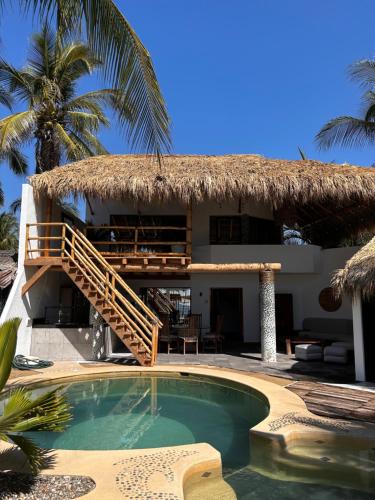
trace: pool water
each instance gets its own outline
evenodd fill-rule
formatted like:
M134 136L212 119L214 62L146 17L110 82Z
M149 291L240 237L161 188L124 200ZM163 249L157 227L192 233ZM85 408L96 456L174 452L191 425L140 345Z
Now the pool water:
M211 380L193 377L150 377L142 376L79 382L70 384L63 390L72 407L73 419L64 433L42 432L31 433L33 437L40 446L51 448L78 450L109 450L150 448L208 442L222 453L223 461L231 467L240 467L249 463L249 430L268 415L268 406L265 400L254 392Z
M323 462L320 470L314 466L314 471L306 464L306 477L296 481L294 471L290 469L290 476L280 469L280 475L284 480L277 479L277 463L269 457L273 471L272 479L252 470L249 430L263 420L269 413L267 401L262 395L243 386L214 378L191 375L169 376L158 375L117 378L108 378L77 382L65 385L62 390L72 407L73 418L69 426L63 433L43 432L28 433L41 447L74 450L113 450L162 447L207 442L221 453L223 465L223 476L233 489L240 500L261 499L293 500L302 497L306 500L320 500L369 499L374 497L371 493L358 491L366 488L368 478L364 477L364 484L354 483L358 490L340 488L327 483L327 478L319 485L319 476L326 466ZM34 390L36 394L47 388ZM288 482L288 477L295 479Z

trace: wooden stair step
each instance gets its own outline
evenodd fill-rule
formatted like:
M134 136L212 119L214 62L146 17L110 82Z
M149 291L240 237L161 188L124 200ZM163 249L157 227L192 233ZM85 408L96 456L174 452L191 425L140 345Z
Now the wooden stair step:
M62 265L65 272L91 303L97 311L111 327L120 339L129 349L141 365L147 366L151 366L153 362L153 356L147 349L141 338L138 336L137 331L133 329L127 321L122 320L122 318L117 312L117 305L111 307L111 298L106 299L104 292L104 282L102 285L98 280L94 279L95 283L97 282L97 286L92 284L85 274L87 272L91 274L89 269L79 257L74 262L67 257L62 259ZM150 263L148 257L140 257L141 262L146 266ZM91 259L94 266L101 267L95 259Z

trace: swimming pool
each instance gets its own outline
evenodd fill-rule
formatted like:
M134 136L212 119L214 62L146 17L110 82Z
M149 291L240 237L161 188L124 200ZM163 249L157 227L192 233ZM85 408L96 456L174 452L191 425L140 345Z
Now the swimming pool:
M306 475L299 475L297 480L293 470L281 465L265 450L265 460L270 462L273 475L267 477L252 466L252 455L259 454L259 450L252 450L249 430L266 418L269 412L268 401L261 393L241 384L214 377L189 374L157 374L145 373L141 375L111 378L101 378L64 384L62 390L72 406L73 419L65 433L41 432L29 433L40 446L66 450L116 450L152 448L207 442L222 453L223 477L235 491L238 499L245 500L264 498L281 500L294 499L303 496L307 499L341 500L347 498L369 499L374 497L369 492L359 491L368 487L368 478L358 479L355 483L358 490L340 488L327 483L327 476L319 483L327 468L323 461L320 468L301 457L300 464L306 467ZM36 393L48 388L35 389Z

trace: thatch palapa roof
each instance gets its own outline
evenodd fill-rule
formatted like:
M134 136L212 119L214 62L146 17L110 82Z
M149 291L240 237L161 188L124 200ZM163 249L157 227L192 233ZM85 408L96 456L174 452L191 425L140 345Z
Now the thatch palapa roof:
M212 199L220 201L233 198L252 199L270 204L275 211L275 215L281 222L319 225L319 231L331 232L339 226L359 230L375 224L375 169L345 165L327 164L312 160L285 160L269 159L256 155L232 155L218 156L196 155L168 155L163 157L161 167L154 157L143 155L105 155L90 158L31 177L30 182L37 193L43 193L53 198L74 195L98 198L102 200L112 199L119 200L131 199L135 201L146 202L158 200L178 199L185 203Z
M332 279L332 284L339 294L347 293L353 295L358 292L363 296L361 297L369 298L375 295L375 236L371 241L364 246L349 260L347 262L344 269L337 270Z
M153 199L163 199L176 198L186 202L190 200L201 201L208 198L219 200L237 197L249 197L270 202L276 207L283 205L285 201L308 203L333 198L338 201L356 198L363 200L374 197L375 173L373 169L345 165L327 164L311 160L281 160L269 159L256 155L235 155L217 156L195 155L164 155L161 168L155 158L144 155L104 155L90 158L31 177L31 183L36 191L45 193L52 197L58 197L75 194L104 199L113 199L122 200L128 198L148 202Z

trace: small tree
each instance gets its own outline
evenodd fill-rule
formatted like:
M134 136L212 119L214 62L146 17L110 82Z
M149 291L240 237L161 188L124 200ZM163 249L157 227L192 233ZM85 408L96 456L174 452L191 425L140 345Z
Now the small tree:
M18 446L25 454L31 469L35 474L53 462L50 451L39 447L28 437L24 434L28 431L63 431L66 424L71 418L69 405L60 393L58 388L47 392L33 399L31 391L24 387L20 387L10 391L4 406L3 413L0 417L0 439ZM21 320L15 317L0 325L0 392L4 388L10 374L12 362L15 353L17 340L17 333Z
M12 250L16 251L18 248L18 223L16 217L10 213L4 212L0 214L0 250Z

